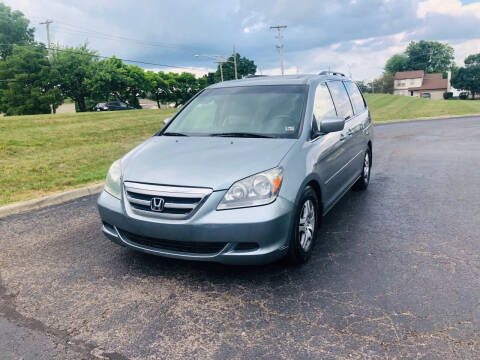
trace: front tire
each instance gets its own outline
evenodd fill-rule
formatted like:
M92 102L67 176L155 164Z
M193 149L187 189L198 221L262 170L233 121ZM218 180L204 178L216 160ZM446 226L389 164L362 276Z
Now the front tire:
M316 193L312 187L307 186L303 192L297 207L288 251L287 258L289 262L296 265L306 263L310 257L314 247L318 229L320 213L319 208L319 201Z
M368 187L370 178L372 161L371 162L372 156L371 151L369 148L365 153L361 176L353 186L353 190L358 191L363 191L367 189Z

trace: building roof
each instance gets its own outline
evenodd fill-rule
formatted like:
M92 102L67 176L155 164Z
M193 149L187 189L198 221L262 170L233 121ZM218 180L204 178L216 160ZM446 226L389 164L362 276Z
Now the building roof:
M414 79L419 78L423 78L425 74L426 73L422 70L418 70L420 71L411 71L399 72L395 73L395 80Z
M415 90L447 90L448 88L448 79L439 78L437 77L431 78L425 77L423 81L423 82L422 86L409 88L408 90L412 91ZM438 74L433 74L436 75Z
M443 74L441 73L432 73L430 74L425 74L424 78L427 79L443 79Z

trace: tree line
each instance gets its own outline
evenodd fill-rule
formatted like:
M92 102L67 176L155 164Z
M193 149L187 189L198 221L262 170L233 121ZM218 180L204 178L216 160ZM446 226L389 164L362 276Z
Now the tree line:
M158 108L162 104L182 105L203 88L220 80L220 68L199 78L188 72L179 73L145 70L138 66L128 64L116 57L104 58L86 45L75 47L60 47L48 48L45 44L34 42L34 29L29 26L29 22L20 11L14 11L0 2L0 111L7 115L22 115L54 112L68 98L73 101L78 112L91 111L96 103L116 100L124 102L136 108L140 108L139 98L148 98L157 102ZM256 72L256 66L253 61L237 54L238 76L242 77ZM224 80L234 79L233 55L223 65L223 74Z
M360 86L366 92L393 93L394 87L394 76L396 72L422 70L426 73L442 73L445 79L447 77L447 73L451 71L451 85L456 89L468 92L475 98L475 94L480 93L480 54L469 55L464 61L465 67L457 67L454 60L454 49L449 44L433 41L428 41L422 40L417 42L413 41L409 44L404 52L400 54L396 54L389 58L385 66L385 71L382 76L369 83L361 82Z

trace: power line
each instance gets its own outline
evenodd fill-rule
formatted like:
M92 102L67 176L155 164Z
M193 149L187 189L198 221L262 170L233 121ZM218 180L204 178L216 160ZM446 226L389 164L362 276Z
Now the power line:
M77 26L74 26L65 22L56 20L55 22L61 25L56 24L56 28L60 27L61 32L66 32L70 34L78 35L82 35L95 38L112 40L119 41L127 41L147 46L158 47L171 48L182 49L191 51L194 47L185 46L183 45L160 42L152 42L120 35L116 35L104 33L96 30L82 28Z
M81 52L73 50L66 49L62 49L51 47L46 47L47 50L55 51L66 52L72 53L80 55L100 58L105 59L110 59L114 57L125 62L129 62L141 64L145 65L149 65L161 67L176 68L191 70L210 70L202 67L191 67L176 65L163 64L150 62L139 60L121 58L114 56L104 56L96 54L86 53ZM31 44L8 44L2 43L0 46L14 46L12 45L21 46L34 46Z

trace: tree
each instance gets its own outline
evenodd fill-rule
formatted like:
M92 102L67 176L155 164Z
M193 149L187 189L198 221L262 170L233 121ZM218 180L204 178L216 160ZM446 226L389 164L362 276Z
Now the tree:
M25 18L22 12L18 11L11 11L11 8L0 2L0 44L12 44L23 45L32 43L34 39L34 29L29 27L29 20ZM0 45L0 59L5 60L7 56L11 55L13 50L13 45Z
M86 80L89 73L91 73L94 66L94 62L98 60L96 52L88 49L86 44L76 48L67 47L65 48L60 48L53 52L52 62L53 68L53 73L57 84L64 97L70 97L75 103L77 111L82 112L87 111L86 100L91 94L86 84Z
M128 104L137 108L141 108L137 97L142 96L149 90L149 84L142 69L134 65L126 65L119 58L112 57L112 58L101 60L95 63L90 72L86 81L86 85L95 99L106 101L113 99L128 103Z
M160 71L156 73L152 71L145 72L145 77L149 88L147 93L149 98L156 101L159 109L162 102L174 101L170 87L170 84L173 78L168 74Z
M394 75L389 73L385 72L380 78L374 79L372 83L370 85L372 89L372 92L379 93L386 93L393 94L394 84Z
M434 41L426 41L422 40L418 42L412 41L408 46L405 53L408 58L408 70L423 70L427 73L446 73L454 64L454 49L449 45Z
M480 65L480 53L478 54L469 55L464 61L465 65L467 66Z
M206 86L208 85L205 78L196 79L194 74L184 72L180 74L170 73L171 79L169 82L169 89L171 92L172 99L175 103L175 107L184 104L192 97Z
M356 83L359 89L362 93L366 93L370 92L370 89L368 84L367 84L363 81L357 81Z
M14 46L11 55L7 57L5 61L0 61L0 105L0 110L7 115L20 115L44 113L50 113L52 105L54 110L62 101L59 90L51 80L50 66L47 57L47 51L44 45L32 45L30 46Z
M451 82L453 87L457 89L462 90L469 91L474 99L476 94L480 93L480 54L475 54L467 57L464 62L465 63L465 67L460 68L454 72L452 78Z
M395 54L388 60L385 66L385 71L389 73L394 74L397 72L407 71L409 66L409 58L404 54Z
M207 85L211 85L215 83L215 73L213 72L209 72L209 73L203 76L203 77L207 83Z
M239 53L236 53L237 70L237 74L239 79L248 75L255 75L257 67L253 61L245 57L241 57ZM234 66L234 58L232 54L227 60L227 62L222 63L223 77L224 81L231 80L235 79ZM221 77L220 66L218 65L214 76L215 82L221 81Z

